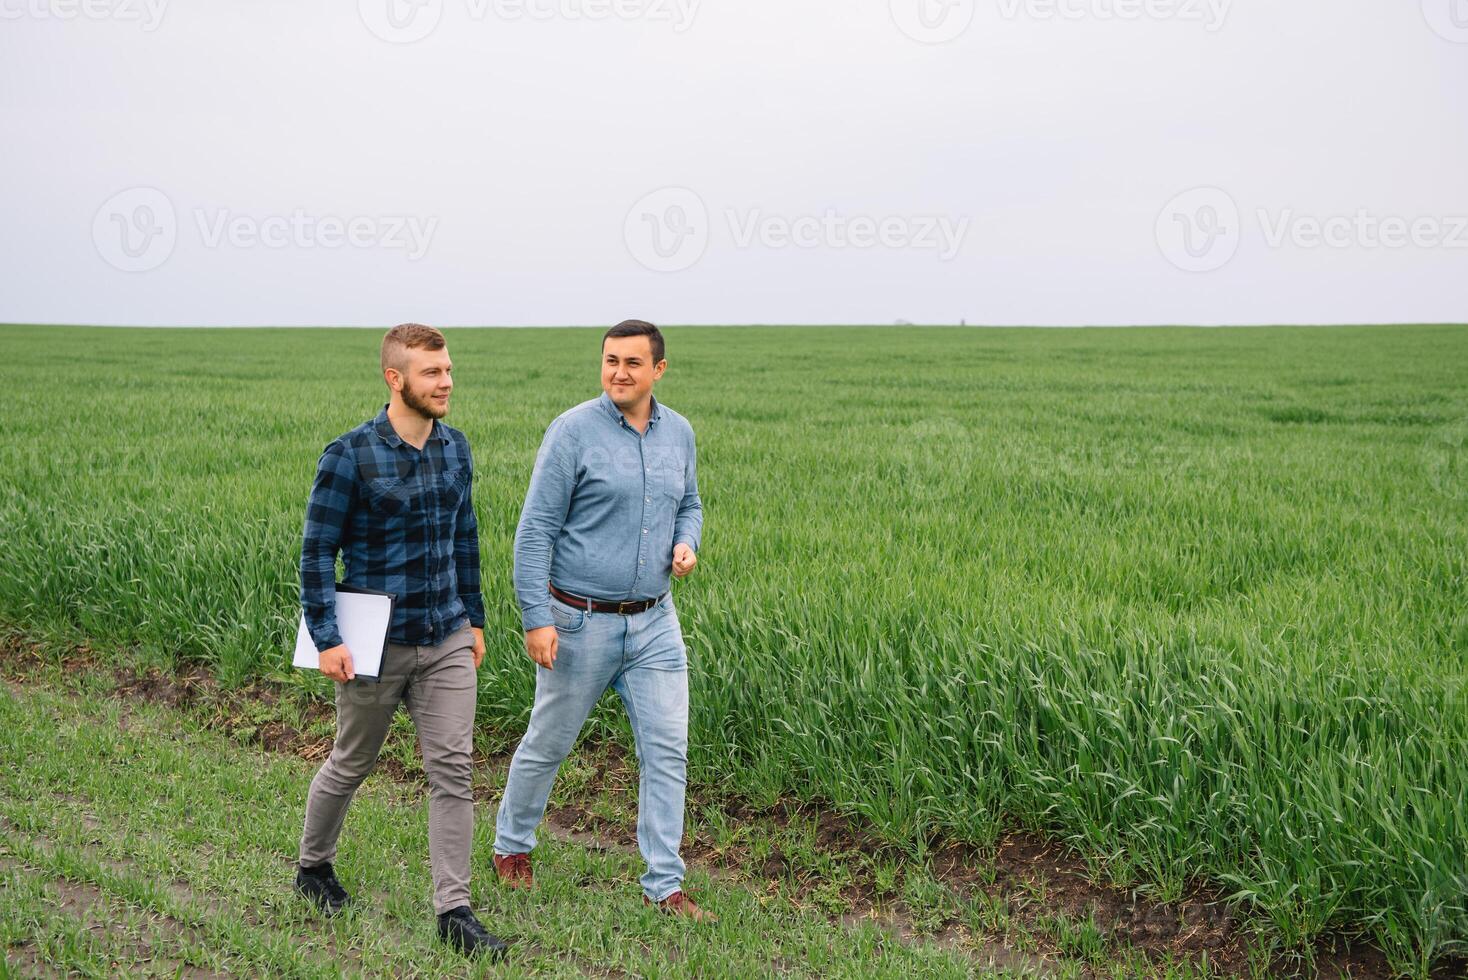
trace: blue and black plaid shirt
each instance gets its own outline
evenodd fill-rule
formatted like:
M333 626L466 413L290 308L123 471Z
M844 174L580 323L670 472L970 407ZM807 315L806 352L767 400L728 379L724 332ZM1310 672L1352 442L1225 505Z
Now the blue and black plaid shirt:
M343 553L345 584L393 593L397 599L387 638L399 644L437 644L466 623L482 628L486 619L481 591L477 522L472 503L472 460L466 436L437 420L421 452L400 438L389 420L385 406L378 416L329 443L321 456L307 508L301 562L301 599L308 630L320 651L342 643L335 612L335 563L338 550Z

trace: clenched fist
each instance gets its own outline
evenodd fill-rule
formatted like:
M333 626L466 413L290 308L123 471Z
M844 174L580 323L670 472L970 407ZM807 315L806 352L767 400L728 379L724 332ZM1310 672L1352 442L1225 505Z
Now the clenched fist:
M698 560L696 555L692 548L685 543L679 543L674 546L672 560L672 571L675 577L682 578L692 571Z

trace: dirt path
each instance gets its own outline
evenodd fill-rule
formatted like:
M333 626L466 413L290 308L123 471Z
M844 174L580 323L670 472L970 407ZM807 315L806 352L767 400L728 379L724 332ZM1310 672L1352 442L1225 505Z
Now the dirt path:
M952 904L927 907L895 884L913 873L909 859L851 820L812 805L789 800L759 811L738 800L703 794L690 790L690 812L713 812L725 826L719 834L695 825L684 852L690 866L756 891L784 889L800 904L842 924L875 923L900 942L933 944L967 955L976 967L1033 976L1092 976L1085 963L1102 965L1122 954L1139 966L1207 962L1217 975L1249 975L1252 958L1248 932L1215 891L1196 886L1181 903L1159 903L1096 881L1084 863L1053 842L1029 833L1011 833L989 854L949 842L934 849L925 870L946 893L994 911L984 922L961 918ZM103 668L87 648L78 648L60 662L61 671L107 669L114 698L147 700L185 713L245 744L319 763L330 751L331 741L307 730L329 728L330 705L313 704L299 729L277 708L286 692L261 684L226 692L201 670L172 673ZM575 792L548 811L547 829L555 838L584 847L635 855L635 768L619 744L584 745L573 762L582 769ZM1381 952L1341 942L1316 949L1314 976L1386 979L1392 975ZM57 661L23 642L0 642L0 669L11 692L20 695L50 669L55 682ZM409 753L385 751L380 769L402 784L422 785L422 770L402 760ZM502 775L507 756L476 758L476 772ZM497 797L498 783L482 778L475 795L486 802ZM1291 972L1292 961L1276 960L1267 969L1270 976ZM1433 976L1454 977L1460 964L1447 963Z

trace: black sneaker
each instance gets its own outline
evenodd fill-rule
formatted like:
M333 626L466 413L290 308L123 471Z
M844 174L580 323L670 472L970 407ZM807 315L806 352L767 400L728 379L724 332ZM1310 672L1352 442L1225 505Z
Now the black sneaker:
M438 930L440 938L462 953L469 956L484 954L497 959L506 956L508 948L506 943L487 932L468 906L462 906L438 915Z
M311 901L328 916L334 916L343 910L352 900L337 878L331 863L329 862L310 868L300 866L295 881L295 891Z

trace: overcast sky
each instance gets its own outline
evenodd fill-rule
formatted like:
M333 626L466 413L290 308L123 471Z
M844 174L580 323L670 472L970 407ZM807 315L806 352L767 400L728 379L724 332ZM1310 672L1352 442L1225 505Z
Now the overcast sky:
M926 323L1063 324L1468 321L1468 0L414 0L0 0L0 127L6 135L0 201L0 321L142 324L607 324L633 315L664 323Z

